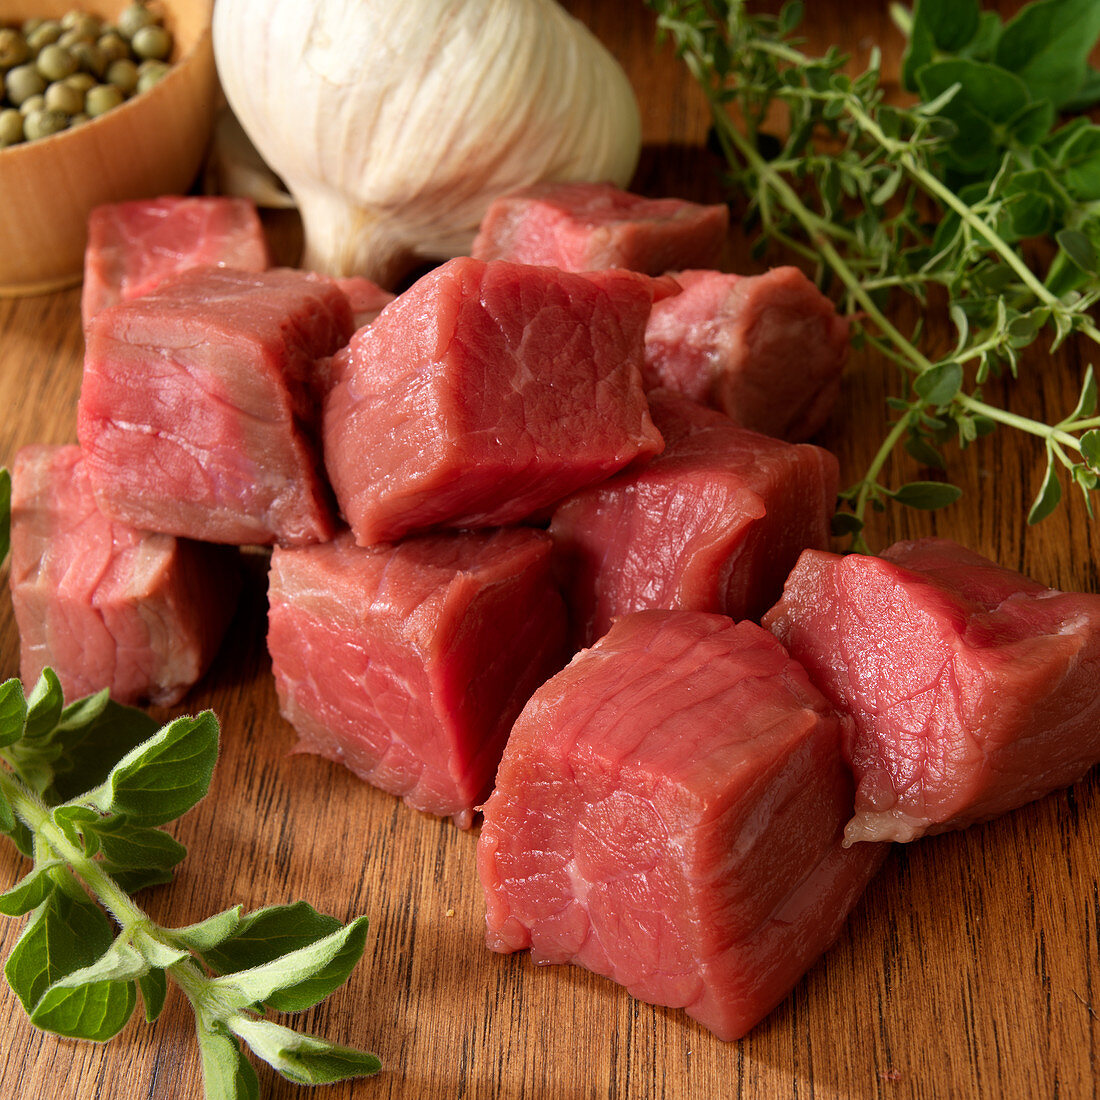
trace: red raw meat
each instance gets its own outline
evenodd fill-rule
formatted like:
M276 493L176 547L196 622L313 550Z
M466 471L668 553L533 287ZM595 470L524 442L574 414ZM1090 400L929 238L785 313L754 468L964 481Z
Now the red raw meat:
M348 299L329 278L283 269L252 274L220 268L197 268L168 278L151 294L107 308L89 324L77 426L92 484L102 510L141 528L206 540L242 544L302 544L331 538L336 530L331 495L322 475L318 441L320 406L315 360L333 353L350 339L352 322Z
M550 577L551 542L543 532L518 528L407 539L397 546L357 547L348 532L324 546L274 550L271 560L269 642L282 714L299 732L299 750L318 753L346 765L361 778L404 799L417 809L453 817L468 828L474 807L488 794L509 728L530 694L565 662L565 607Z
M548 183L511 193L492 201L471 250L475 258L551 266L574 272L620 267L657 276L672 269L717 267L724 250L728 225L728 208L724 205L701 205L674 198L652 199L632 194L606 183Z
M104 205L93 210L88 219L89 240L85 255L82 313L84 326L106 306L148 293L169 275L197 266L220 266L255 272L266 270L270 264L266 240L254 204L246 199L219 197L166 197Z
M502 952L531 948L535 962L574 962L623 984L636 998L684 1009L724 1040L742 1036L784 998L802 974L837 937L848 914L882 860L886 846L841 847L842 826L851 812L853 783L839 750L841 721L777 641L757 626L702 613L649 611L623 617L607 635L536 692L514 725L487 805L478 848L478 867L487 902L488 946Z
M550 526L565 573L567 597L581 644L589 644L608 630L614 617L649 607L721 612L735 618L758 618L777 600L789 570L806 547L827 547L838 478L838 464L831 453L813 445L794 445L736 427L724 415L660 389L650 394L652 416L667 445L664 452L643 468L628 470L605 482L580 491L558 506Z
M78 446L29 446L17 453L12 472L11 586L14 611L20 634L20 673L29 689L47 664L55 670L68 701L108 688L120 703L175 704L209 666L234 611L239 589L239 559L236 551L142 531L103 516L96 507Z
M519 522L585 484L593 483L660 449L662 442L651 420L639 377L644 334L655 281L631 273L610 271L584 276L543 268L458 258L429 273L391 304L334 359L336 382L325 401L324 444L326 466L342 510L361 546L439 527L488 527Z
M833 703L852 715L856 726L845 747L857 778L856 813L846 832L847 840L909 840L988 819L1074 782L1100 760L1100 595L1056 592L944 539L894 544L881 558L806 552L792 573L782 599L763 621L806 667Z
M354 325L356 330L372 322L386 305L396 296L365 277L353 276L335 279L337 286L347 295L353 313Z
M841 374L849 348L848 321L837 314L833 305L797 267L780 267L758 276L746 277L714 271L683 271L674 275L684 292L655 303L647 326L644 380L648 387L664 386L723 411L738 425L773 436L798 441L812 437L825 422L839 393Z

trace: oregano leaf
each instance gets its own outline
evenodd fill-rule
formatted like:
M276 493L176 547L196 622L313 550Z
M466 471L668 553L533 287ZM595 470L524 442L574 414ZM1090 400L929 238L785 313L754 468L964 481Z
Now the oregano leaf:
M150 827L135 825L125 818L97 818L86 832L94 832L104 859L118 870L139 870L154 869L168 871L177 865L186 855L186 847L162 830Z
M172 871L154 868L136 869L116 866L108 862L103 862L102 866L104 871L111 876L118 886L131 895L153 886L161 885L171 882L173 877Z
M259 1084L255 1071L242 1051L236 1038L224 1031L220 1026L216 1028L205 1027L199 1022L197 1030L203 1069L204 1092L207 1100L259 1100Z
M914 30L919 23L924 23L928 28L936 47L941 51L951 53L959 51L972 41L979 28L980 10L978 0L918 0L914 9Z
M74 846L83 848L88 856L95 856L99 847L98 840L93 832L85 838L85 830L88 825L100 819L100 815L88 807L77 805L66 805L55 808L51 816L54 823Z
M64 707L64 698L59 679L53 669L47 666L40 675L27 700L27 717L23 737L24 743L32 743L47 738L56 728Z
M218 721L211 711L207 711L195 717L182 717L161 728L155 735L132 750L114 767L103 784L86 796L88 802L107 814L124 814L131 822L141 825L160 825L179 817L201 799L208 789L218 750Z
M367 931L367 919L360 917L323 938L272 960L266 964L220 976L211 981L211 988L231 997L239 1007L262 1003L278 1011L291 1012L304 1010L319 1002L345 982L363 953Z
M208 946L194 945L208 965L217 973L226 974L263 965L300 948L310 945L339 930L343 925L335 917L319 912L304 900L292 904L266 907L247 914L242 918L237 912L237 926L231 935L223 936ZM179 930L193 935L193 930Z
M330 1043L312 1036L302 1034L267 1020L238 1017L231 1022L233 1030L255 1054L274 1068L281 1076L297 1084L308 1085L326 1084L371 1075L379 1071L381 1063L375 1055Z
M19 823L4 791L0 788L0 832L7 834L13 833L17 827Z
M1058 108L1082 87L1087 71L1087 58L1100 33L1100 5L1093 0L1033 0L1007 22L1000 36L994 56L996 64L1018 74L1025 83L1034 99L1048 99Z
M10 813L0 813L0 831L9 836L22 855L28 858L34 858L34 838L29 828L21 821L15 820L13 829L9 827L11 819ZM12 809L4 797L0 794L0 802L3 802L7 810Z
M137 998L136 987L133 981L105 981L88 982L83 980L76 986L57 985L48 990L30 1017L31 1023L36 1027L65 1037L95 1041L106 1041L118 1033L129 1020L136 1006Z
M1100 71L1089 68L1078 89L1072 96L1061 104L1061 110L1072 113L1087 110L1100 102Z
M36 1026L67 1037L104 1041L117 1034L130 1018L136 1006L137 992L135 980L149 972L149 962L128 942L120 936L94 962L59 979L46 990L30 1015L31 1022Z
M54 890L35 910L7 960L4 971L9 984L27 1012L31 1014L46 990L70 974L94 963L111 945L113 938L110 922L102 911L89 900L79 901L66 891Z
M153 1023L162 1012L167 997L167 977L164 969L157 967L151 967L148 971L135 979L142 999L146 1022Z
M151 967L166 969L190 958L190 953L185 949L168 942L143 928L136 928L132 934L132 944Z
M52 868L64 866L59 860L49 860L38 864L14 886L0 895L0 912L8 916L19 916L29 912L41 905L57 887L51 874Z
M1087 273L1092 274L1096 273L1096 256L1088 237L1080 230L1065 228L1055 233L1055 238L1062 250L1076 266Z
M15 677L0 684L0 749L16 743L23 735L27 714L27 705L21 682Z
M139 709L120 704L110 699L105 691L70 704L62 713L52 741L56 751L53 759L51 785L46 792L47 801L66 801L74 799L82 793L103 783L114 766L124 755L153 736L160 727L149 715Z
M235 934L241 926L243 906L237 905L194 924L172 930L172 937L184 946L205 956L221 943Z

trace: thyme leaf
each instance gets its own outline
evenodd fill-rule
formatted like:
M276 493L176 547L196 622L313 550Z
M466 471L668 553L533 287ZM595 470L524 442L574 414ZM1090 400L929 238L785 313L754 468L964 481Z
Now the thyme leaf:
M956 486L923 480L890 487L882 472L898 447L921 465L945 470L945 445L968 446L1000 426L1033 435L1044 445L1048 464L1028 522L1050 515L1062 497L1060 475L1083 492L1089 512L1097 488L1095 390L1091 368L1085 368L1077 410L1054 425L1019 415L985 399L981 389L990 377L1018 374L1022 350L1044 337L1054 350L1069 338L1100 343L1092 312L1100 293L1100 127L1082 118L1059 125L1055 110L1100 97L1100 80L1086 61L1100 31L1100 7L1090 0L1033 0L1006 24L972 0L918 0L913 10L895 4L891 14L909 39L901 79L922 98L914 107L885 103L877 51L864 72L850 76L847 57L835 46L819 57L804 53L794 35L803 14L800 2L786 3L778 15L751 13L745 0L644 0L657 13L659 38L670 40L709 100L717 141L727 161L730 195L746 195L744 215L762 237L811 264L820 284L835 287L857 344L873 347L897 367L898 388L888 401L891 415L879 448L861 478L842 491L833 529L863 552L866 515L894 503L923 508L945 507L961 495ZM934 346L919 327L903 333L891 304L904 295L925 307L933 293L946 297L956 340L950 350ZM785 118L782 137L771 132L777 108ZM1049 259L1030 246L1037 238L1048 242Z

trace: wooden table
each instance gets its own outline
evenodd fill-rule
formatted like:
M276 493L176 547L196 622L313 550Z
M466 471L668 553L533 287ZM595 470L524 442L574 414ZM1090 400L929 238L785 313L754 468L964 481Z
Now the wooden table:
M279 717L265 652L262 558L255 558L244 605L214 670L186 701L188 710L211 706L223 720L223 754L208 799L174 828L192 852L171 886L149 891L140 899L156 919L183 924L240 901L251 907L303 897L343 919L367 913L373 925L364 961L343 990L304 1018L306 1026L331 1038L376 1050L386 1066L380 1078L329 1088L328 1097L524 1097L528 1100L572 1100L584 1097L928 1097L1095 1097L1100 1085L1100 782L1095 771L1080 784L982 827L895 849L836 944L776 1011L741 1042L724 1044L680 1013L635 1002L614 984L573 967L536 969L526 957L492 955L483 944L483 908L473 861L476 835L415 812L323 759L289 755L294 733ZM1099 591L1100 536L1077 495L1043 526L1027 531L1022 520L1041 473L1039 448L1003 433L953 460L952 477L966 488L962 502L939 515L893 510L873 531L874 544L932 532L949 536L1056 587ZM189 1009L175 992L155 1027L136 1020L106 1047L59 1040L30 1028L9 989L0 988L0 1096L9 1100L201 1097L201 1075ZM0 304L0 461L8 463L23 443L73 441L82 354L77 291ZM574 0L569 6L592 25L626 65L642 102L647 144L635 186L651 194L713 195L709 163L698 148L707 128L704 106L671 55L654 53L652 17L620 3ZM888 368L867 353L852 357L841 403L822 440L840 455L845 478L857 477L880 440ZM808 5L812 48L839 41L863 60L872 41L884 47L888 72L896 71L900 41L879 5L820 1ZM1053 357L1031 354L1009 396L1014 408L1048 417L1073 407L1085 352L1071 346ZM0 612L0 675L17 674L16 633L7 600ZM14 882L24 865L7 845L0 848L0 889ZM301 1094L261 1066L265 1095L286 1098ZM1 949L10 950L22 922L4 921Z

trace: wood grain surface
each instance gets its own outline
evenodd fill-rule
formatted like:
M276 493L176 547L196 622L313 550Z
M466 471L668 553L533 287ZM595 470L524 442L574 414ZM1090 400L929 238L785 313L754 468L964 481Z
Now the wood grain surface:
M239 902L251 907L303 898L345 920L364 912L372 920L366 955L346 987L305 1017L304 1025L330 1038L376 1050L385 1064L380 1077L319 1092L332 1100L500 1097L551 1100L609 1097L796 1098L1096 1097L1100 1072L1100 790L1098 775L987 825L894 849L835 945L775 1012L741 1042L722 1043L681 1013L638 1003L612 983L574 967L536 968L525 955L499 957L483 946L484 911L474 867L475 834L413 811L325 760L289 753L295 736L279 716L264 645L264 557L254 554L246 598L214 669L180 709L214 708L223 722L222 756L207 800L172 829L191 850L174 883L139 896L153 918L182 925ZM1100 537L1076 492L1053 518L1029 531L1022 520L1041 474L1039 447L1003 432L953 460L951 476L965 488L963 501L938 515L892 510L873 530L874 545L930 532L945 535L1058 588L1099 591ZM188 1006L174 991L155 1026L136 1019L108 1046L60 1040L31 1029L9 989L0 986L0 1099L9 1100L201 1098L201 1074ZM654 52L652 18L633 3L574 0L568 6L590 24L624 63L639 93L647 143L635 187L651 194L714 195L713 164L701 150L707 124L704 105L670 54ZM0 461L8 463L24 443L73 441L82 356L78 291L0 303ZM840 455L843 481L856 478L880 441L890 369L867 353L852 356L841 402L821 440ZM895 73L901 44L881 4L818 0L806 6L811 48L838 42L861 62L876 42ZM1087 351L1071 345L1054 356L1037 351L1025 357L1020 381L996 396L1018 410L1050 418L1073 408ZM0 675L17 674L17 637L7 600L0 610ZM14 882L24 866L12 848L0 848L0 890ZM286 1099L306 1095L260 1067L264 1095ZM0 951L10 950L23 921L4 921ZM282 224L275 235L285 253L295 233ZM948 335L943 318L930 317L930 329Z

